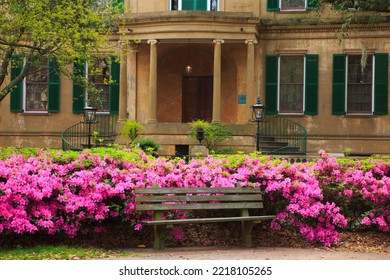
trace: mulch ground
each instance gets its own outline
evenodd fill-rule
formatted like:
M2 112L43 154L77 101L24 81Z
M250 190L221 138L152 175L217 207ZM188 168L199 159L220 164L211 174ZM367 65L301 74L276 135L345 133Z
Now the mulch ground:
M69 238L61 235L51 236L39 234L29 235L3 235L0 239L0 248L28 247L43 244L52 244L89 246L110 249L151 248L153 243L153 232L152 227L146 227L141 231L132 232L129 225L121 224L122 225L113 224L107 228L105 233L83 235L73 238ZM253 239L254 247L280 247L303 248L316 248L337 251L368 252L379 253L390 252L390 233L386 233L374 231L342 231L339 244L330 248L326 248L320 244L312 244L302 238L298 231L294 229L285 229L281 231L271 230L267 224L260 224L253 227ZM172 248L179 247L240 247L240 223L230 223L228 224L208 224L186 225L182 227L184 238L180 240L175 240L170 234L167 239L167 246Z

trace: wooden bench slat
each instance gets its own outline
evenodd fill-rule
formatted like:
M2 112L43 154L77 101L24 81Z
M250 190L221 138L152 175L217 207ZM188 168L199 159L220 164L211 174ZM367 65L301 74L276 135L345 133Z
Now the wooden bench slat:
M264 216L250 216L249 209L264 209L261 189L257 188L243 187L237 186L233 188L161 188L155 184L150 188L135 188L134 191L137 211L154 211L154 221L141 221L142 224L154 226L154 243L153 247L156 249L164 249L164 241L167 234L166 229L166 225L173 225L203 223L226 222L241 222L241 241L244 247L251 247L252 243L251 233L254 224L263 220L276 218L272 215ZM240 210L242 216L230 217L211 217L171 220L163 220L163 212L171 210L230 210L233 209Z
M243 216L237 217L228 217L206 218L196 218L192 219L174 220L159 220L147 221L143 221L140 223L147 225L170 225L168 224L175 225L184 224L203 223L224 222L229 222L250 221L256 221L260 222L263 220L272 219L276 217L272 215L267 215L269 216L251 216L241 217Z
M236 188L165 188L154 187L150 188L134 188L135 194L197 194L208 193L212 194L221 193L240 193L238 194L247 193L261 193L261 190L258 188L234 187Z
M206 203L184 204L141 204L136 206L137 210L143 210L141 211L148 210L201 210L222 209L220 210L227 209L259 209L263 208L263 202L238 202L236 203L232 202L227 203Z
M148 202L152 203L159 202L195 202L218 201L262 201L262 194L245 194L243 195L228 195L218 196L214 195L208 196L189 195L169 196L165 195L161 196L137 196L135 199L136 202Z

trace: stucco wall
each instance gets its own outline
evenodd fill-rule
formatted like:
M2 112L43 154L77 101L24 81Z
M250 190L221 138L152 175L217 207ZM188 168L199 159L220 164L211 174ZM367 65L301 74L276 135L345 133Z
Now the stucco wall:
M312 116L287 116L304 126L308 130L309 144L308 149L313 152L320 149L324 149L337 152L342 152L347 148L351 148L354 153L390 153L390 116L379 116L368 115L364 116L338 116L332 115L332 80L333 54L346 53L361 53L364 47L368 52L390 53L390 46L388 42L390 30L367 30L359 32L351 32L349 37L339 43L331 29L312 30L303 28L280 29L276 27L263 33L260 41L264 50L264 55L269 54L285 53L296 54L302 53L319 54L319 90L318 115Z

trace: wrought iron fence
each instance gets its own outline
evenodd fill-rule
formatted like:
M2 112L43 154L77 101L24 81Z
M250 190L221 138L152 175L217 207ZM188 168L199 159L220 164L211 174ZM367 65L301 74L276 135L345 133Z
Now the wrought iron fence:
M97 122L91 125L91 130L93 135L93 145L108 145L106 144L111 143L115 140L116 132L116 126L118 118L118 115L97 115ZM65 130L62 134L62 150L81 150L87 147L88 139L88 124L81 122L71 126Z
M295 154L296 155L306 155L307 132L305 128L299 124L291 120L284 117L278 116L266 116L263 122L260 123L260 137L268 142L272 142L276 145L270 145L270 147L263 152L264 154L285 155Z

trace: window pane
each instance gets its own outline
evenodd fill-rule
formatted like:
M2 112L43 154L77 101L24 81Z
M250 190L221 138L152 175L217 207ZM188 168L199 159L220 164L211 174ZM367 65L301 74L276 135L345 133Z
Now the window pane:
M280 98L279 109L281 113L303 113L303 98L304 58L303 56L280 56Z
M106 58L97 58L94 62L93 67L88 69L89 71L89 77L90 81L94 86L96 88L97 92L93 94L89 93L88 98L90 101L92 106L96 107L100 111L109 111L109 106L110 84L110 66Z
M348 55L348 66L347 105L347 113L372 113L372 94L373 60L373 56L368 54L366 61L362 60L362 55Z
M281 9L284 10L302 9L305 9L305 0L282 0L281 3Z
M171 0L171 10L178 10L178 1L180 0Z
M42 69L32 66L31 70L31 74L26 77L26 111L47 111L48 95L48 69Z

